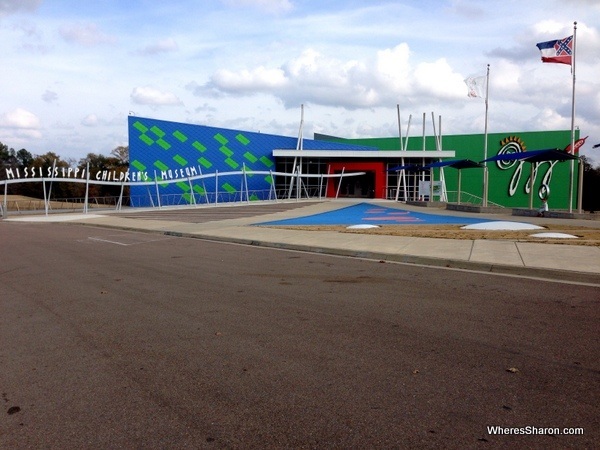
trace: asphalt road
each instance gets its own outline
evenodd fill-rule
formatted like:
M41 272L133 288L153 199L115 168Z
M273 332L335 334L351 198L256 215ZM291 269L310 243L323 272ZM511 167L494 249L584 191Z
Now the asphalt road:
M129 448L503 448L600 448L600 348L599 343L600 289L588 286L285 251L67 224L36 224L0 222L0 385L1 393L0 448ZM583 436L538 434L554 428L583 427ZM491 435L487 426L518 428L526 435Z

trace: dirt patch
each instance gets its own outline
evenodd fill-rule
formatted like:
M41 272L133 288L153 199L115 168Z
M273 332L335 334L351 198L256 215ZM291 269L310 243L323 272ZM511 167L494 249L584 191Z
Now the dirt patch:
M420 225L416 226L406 225L384 225L379 228L359 229L348 229L344 226L282 226L273 228L312 231L331 231L345 233L412 237L431 238L477 240L512 240L526 242L593 246L600 246L600 229L586 228L564 225L553 225L541 224L545 229L533 230L463 230L460 225ZM577 236L577 239L551 238L539 238L530 236L537 233L563 233Z

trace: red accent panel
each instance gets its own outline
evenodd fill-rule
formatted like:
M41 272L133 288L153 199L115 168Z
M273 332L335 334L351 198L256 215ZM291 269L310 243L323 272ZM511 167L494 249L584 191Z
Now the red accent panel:
M344 173L355 172L373 172L375 176L375 190L374 197L385 199L386 197L386 186L387 176L384 162L376 162L359 161L355 162L333 162L329 164L329 174L341 173L344 169ZM335 197L336 193L338 179L334 178L329 178L327 184L327 188L326 197Z

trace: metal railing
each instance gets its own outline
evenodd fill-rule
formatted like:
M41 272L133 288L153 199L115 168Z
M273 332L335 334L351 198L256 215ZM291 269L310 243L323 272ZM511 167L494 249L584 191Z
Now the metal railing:
M333 174L314 174L282 173L270 171L252 171L254 175L268 175L279 180L284 177L290 180L289 185L277 188L273 183L269 189L254 190L249 188L246 178L249 171L240 171L197 175L188 177L164 180L156 177L147 181L117 181L65 178L17 178L4 180L0 185L4 184L4 196L0 206L0 212L4 218L10 213L30 213L43 211L47 214L60 211L72 212L76 211L87 213L89 208L96 210L103 209L111 209L120 210L123 206L140 207L154 207L209 204L216 205L220 203L243 202L250 202L254 200L275 201L292 198L297 199L323 198L325 191L327 178L338 178L340 186L343 178L364 175L364 172ZM45 185L60 182L74 183L86 183L86 196L67 199L51 198L51 189ZM44 199L20 198L8 199L8 186L19 183L31 183L33 182L42 183ZM88 196L89 185L109 185L121 187L121 196L94 197ZM240 189L227 191L216 190L210 191L205 189L209 184L217 188L219 177L240 176ZM175 194L165 194L160 192L159 185L183 182L188 182L189 191ZM124 186L145 186L148 194L124 196ZM194 182L201 182L205 193L197 193L193 188ZM309 179L314 179L310 184Z

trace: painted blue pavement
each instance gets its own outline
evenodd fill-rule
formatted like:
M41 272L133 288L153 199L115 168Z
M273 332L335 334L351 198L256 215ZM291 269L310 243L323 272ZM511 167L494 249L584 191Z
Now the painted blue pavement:
M487 222L490 220L482 219L475 219L455 216L439 215L426 213L422 213L399 209L384 207L367 203L362 203L323 213L308 216L261 223L254 225L355 225L360 224L383 225L438 224L451 224L466 225L476 223Z

